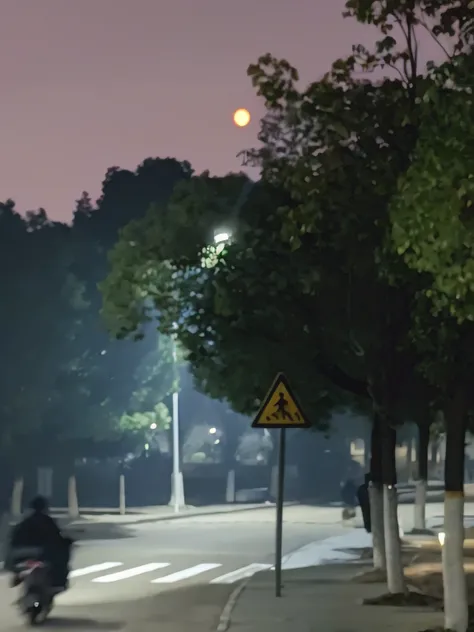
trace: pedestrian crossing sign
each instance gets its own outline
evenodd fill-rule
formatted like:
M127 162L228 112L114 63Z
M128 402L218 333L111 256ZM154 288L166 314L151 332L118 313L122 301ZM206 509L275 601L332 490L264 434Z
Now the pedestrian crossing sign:
M304 414L301 407L291 389L287 379L281 372L276 377L252 424L252 428L306 428L310 427L310 423Z

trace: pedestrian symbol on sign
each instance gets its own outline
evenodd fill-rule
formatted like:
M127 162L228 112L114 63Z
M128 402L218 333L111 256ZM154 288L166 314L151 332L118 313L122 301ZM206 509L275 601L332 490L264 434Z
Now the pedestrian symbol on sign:
M270 428L293 427L305 428L310 426L293 394L285 377L281 374L279 374L262 405L252 425L253 428L264 427Z

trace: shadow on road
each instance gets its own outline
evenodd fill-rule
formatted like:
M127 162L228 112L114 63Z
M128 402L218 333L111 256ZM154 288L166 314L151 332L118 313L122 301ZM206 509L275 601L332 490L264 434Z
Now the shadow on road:
M71 537L75 540L81 541L90 540L110 540L131 538L135 536L134 530L132 528L117 524L112 522L108 523L104 522L99 524L92 524L73 526L63 526L62 528L63 532Z
M47 629L76 630L94 630L115 631L123 628L123 622L118 622L98 621L90 618L70 617L72 618L60 617L52 616L42 625L43 629Z

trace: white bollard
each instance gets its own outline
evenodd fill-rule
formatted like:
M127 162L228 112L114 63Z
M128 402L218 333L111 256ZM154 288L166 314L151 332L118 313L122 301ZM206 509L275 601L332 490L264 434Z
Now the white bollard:
M125 515L126 513L126 508L125 485L125 478L124 474L121 474L119 478L119 509L120 515Z
M11 504L11 513L13 518L20 518L22 514L22 501L23 493L24 481L22 477L15 479L13 486Z
M226 494L226 503L235 503L235 470L229 470L227 477Z
M74 519L79 517L79 509L77 491L76 478L74 475L70 475L68 483L68 516Z

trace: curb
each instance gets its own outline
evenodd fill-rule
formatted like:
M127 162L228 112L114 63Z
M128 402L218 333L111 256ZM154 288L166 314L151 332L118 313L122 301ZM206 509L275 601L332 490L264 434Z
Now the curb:
M225 632L229 629L231 621L231 616L235 606L241 594L245 589L252 578L252 576L244 580L233 590L228 599L224 607L220 616L218 626L217 624L216 632Z
M168 521L192 518L197 517L202 517L220 515L231 515L234 513L240 513L266 509L276 509L276 504L267 505L262 503L262 506L244 507L237 509L227 510L223 510L212 512L199 512L176 514L151 518L146 518L134 521L108 523L99 521L95 522L88 522L86 517L96 515L94 514L84 514L85 521L73 521L67 524L64 528L86 528L93 525L96 526L103 524L113 524L117 526L127 527L142 524ZM296 502L288 502L283 506L287 507L300 504ZM61 516L55 516L56 520L61 520ZM114 516L118 514L101 514L105 516L109 515Z

